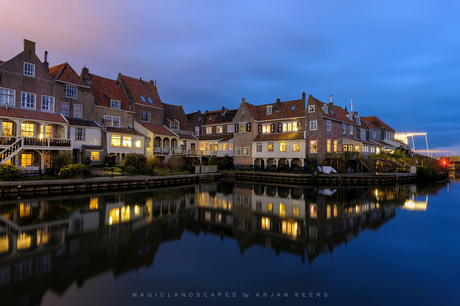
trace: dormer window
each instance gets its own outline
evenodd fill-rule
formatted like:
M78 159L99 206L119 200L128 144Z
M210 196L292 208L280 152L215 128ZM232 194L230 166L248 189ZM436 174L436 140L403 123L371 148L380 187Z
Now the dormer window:
M296 109L296 105L294 105L291 107L291 111L294 111Z
M35 77L35 65L33 64L28 63L24 62L24 68L23 73L25 76L34 77Z
M308 108L308 113L314 113L315 111L315 106L313 105L309 105Z
M211 115L208 120L211 121L212 117Z
M170 128L174 130L178 130L179 128L179 123L175 122L171 122L170 124Z
M360 125L360 117L357 117L356 120L357 124Z
M143 103L144 102L145 104L146 100L145 97L141 95L140 96L140 97Z
M266 110L266 114L269 115L271 115L273 110L273 106L267 106Z
M121 109L121 102L117 100L113 100L112 98L111 103L111 108L117 109Z
M151 98L149 97L147 97L148 102L151 104L153 104L153 102Z
M324 104L323 110L325 114L328 114L328 108L327 104Z

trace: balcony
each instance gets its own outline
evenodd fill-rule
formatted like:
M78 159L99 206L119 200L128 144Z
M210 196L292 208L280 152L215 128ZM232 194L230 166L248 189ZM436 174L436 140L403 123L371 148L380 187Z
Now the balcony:
M52 138L48 138L28 137L24 137L23 143L23 147L26 148L67 148L71 149L72 148L72 144L70 139Z

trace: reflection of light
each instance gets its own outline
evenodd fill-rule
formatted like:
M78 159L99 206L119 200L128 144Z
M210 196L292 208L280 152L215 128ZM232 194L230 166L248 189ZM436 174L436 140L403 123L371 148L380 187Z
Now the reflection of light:
M404 205L404 209L409 210L426 211L427 208L428 194L425 201L415 201L414 196L412 196L412 199L409 199L405 201Z
M378 195L378 190L376 188L375 193L376 198Z
M0 238L0 253L3 253L8 251L9 249L9 242L8 235L6 235Z
M111 217L109 217L109 225L112 225L113 221L113 218Z
M17 242L17 249L19 250L29 248L31 245L31 236L30 236L25 233L23 233L18 237Z
M139 211L139 208L136 204L135 209L135 215L138 215Z

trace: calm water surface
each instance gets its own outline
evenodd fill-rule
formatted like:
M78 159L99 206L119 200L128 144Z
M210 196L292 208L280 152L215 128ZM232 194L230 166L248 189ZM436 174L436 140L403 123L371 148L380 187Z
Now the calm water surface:
M339 189L240 183L211 184L168 189L16 200L0 199L0 305L263 305L458 305L460 300L460 182L453 181L431 187L410 186L397 188Z

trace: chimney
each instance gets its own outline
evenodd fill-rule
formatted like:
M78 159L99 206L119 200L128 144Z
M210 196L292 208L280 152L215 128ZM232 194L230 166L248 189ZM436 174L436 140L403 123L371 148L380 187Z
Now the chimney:
M48 52L49 51L45 51L44 54L44 60L43 64L44 64L46 69L48 70L49 68L49 64L47 60Z
M29 59L31 59L34 54L35 56L35 42L24 39L24 52Z
M84 68L82 70L80 77L84 82L86 82L90 81L89 70L85 65Z
M332 100L332 93L330 96L330 103L334 102Z
M302 100L305 101L306 97L306 95L304 91L302 94Z
M245 98L242 98L242 103L245 103Z
M278 98L276 102L277 109L280 109L281 105L280 104L280 99Z

